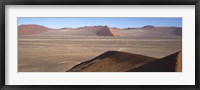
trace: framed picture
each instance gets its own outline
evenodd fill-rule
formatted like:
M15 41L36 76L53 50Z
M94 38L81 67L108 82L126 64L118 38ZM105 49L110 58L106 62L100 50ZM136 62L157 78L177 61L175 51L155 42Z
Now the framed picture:
M199 88L199 47L199 19L200 4L199 0L122 0L83 0L48 0L35 1L19 0L1 1L1 67L1 90L31 89L35 88L42 89L126 89L172 89L189 90Z

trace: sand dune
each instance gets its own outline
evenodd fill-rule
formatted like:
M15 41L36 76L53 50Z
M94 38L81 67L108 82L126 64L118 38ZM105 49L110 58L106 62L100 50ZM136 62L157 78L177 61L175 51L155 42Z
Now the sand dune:
M19 35L43 35L41 36L50 35L61 35L78 36L113 36L130 37L178 37L182 36L182 28L176 27L161 27L149 26L145 26L141 28L127 28L121 29L113 27L105 26L87 26L76 28L72 28L68 27L57 29L51 29L43 26L37 25L21 25L18 27L19 31Z
M96 34L99 36L120 36L120 33L115 29L113 29L107 26L103 27L101 29L97 30Z
M122 72L126 71L131 72L181 72L182 70L182 56L181 51L178 52L165 57L160 59L158 59L151 57L140 55L123 52L117 51L109 51L102 54L91 60L86 61L79 64L67 71L70 72Z
M181 72L182 70L182 53L180 50L179 52L172 54L163 58L159 59L155 61L153 61L142 66L135 69L129 70L129 72L176 72L174 71Z
M120 33L115 29L113 29L107 26L84 26L86 27L72 28L68 28L70 27L64 28L56 29L41 33L38 33L38 35L44 35L42 36L47 35L68 35L73 36L71 35L80 36L120 36ZM29 31L29 27L26 31Z
M123 52L117 51L108 51L94 58L94 59L83 62L75 66L69 70L67 71L70 72L121 72L126 71L131 69L136 68L142 65L151 61L156 60L156 58L140 55Z
M112 34L112 36L121 36L121 33L116 29L115 28L107 27L108 29Z
M130 28L120 29L119 31L122 35L123 36L133 36L142 37L140 36L145 37L171 37L175 36L177 37L182 36L182 28L176 27L153 27L155 26L149 27L145 26L142 28Z
M42 33L50 31L52 29L39 25L32 24L28 25L22 25L18 26L18 34L21 35L33 35Z
M18 33L21 38L20 47L24 52L20 54L23 58L23 62L27 62L27 57L28 55L32 56L37 56L42 54L47 53L47 57L42 57L38 61L38 58L32 59L28 58L33 61L26 66L29 67L34 71L32 67L34 66L33 62L40 62L39 64L45 63L49 63L45 68L41 67L44 71L60 70L64 71L68 70L70 72L126 72L124 71L133 72L175 72L173 71L182 72L182 56L181 52L175 53L160 59L154 58L156 56L162 55L164 56L178 50L181 46L179 43L181 42L182 28L176 27L163 27L147 26L140 28L126 28L122 29L105 26L88 26L76 28L72 28L68 27L57 29L53 29L39 25L32 25L22 25L18 26ZM73 56L72 58L66 57L60 59L62 60L53 59L52 58L48 61L44 59L54 55L55 52L68 54ZM55 62L64 65L60 66L50 66L53 64L49 62ZM76 60L72 63L66 63L71 60ZM149 39L149 37L158 37L160 38L153 38ZM100 55L93 59L90 58L95 56ZM76 66L77 62L83 62L77 65ZM71 67L66 68L65 64ZM171 38L172 37L178 37L177 39ZM108 37L99 37L101 36L110 36ZM77 56L74 56L72 54L77 54ZM108 51L102 54L100 54L105 51ZM168 37L163 39L161 37ZM111 50L118 50L116 51L110 51ZM168 52L166 53L162 53L159 52ZM86 54L85 57L82 53ZM37 63L38 67L41 66ZM42 44L41 41L45 41ZM67 49L71 47L73 49ZM126 53L130 51L132 53ZM138 55L142 53L144 55ZM82 57L85 58L87 59L82 59ZM36 51L33 53L34 49ZM48 54L52 52L53 54ZM89 55L92 53L91 57ZM83 51L83 47L85 48ZM86 37L91 36L93 37ZM131 54L136 53L138 54ZM48 68L53 67L50 69ZM116 37L112 36L118 36Z

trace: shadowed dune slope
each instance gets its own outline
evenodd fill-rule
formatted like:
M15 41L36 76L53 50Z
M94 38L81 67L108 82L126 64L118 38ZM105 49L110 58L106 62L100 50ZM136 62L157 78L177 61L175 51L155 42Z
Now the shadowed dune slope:
M176 72L174 71L181 72L182 70L182 53L180 50L179 52L172 54L163 58L159 59L155 61L153 61L143 65L143 66L127 71L130 72Z
M120 36L120 33L118 31L107 26L103 27L101 29L97 30L96 34L99 36Z
M156 58L140 55L123 52L117 51L109 51L102 54L91 60L86 61L79 64L75 66L69 70L67 71L70 72L121 72L133 69L138 67L146 63L151 62L151 61L156 60Z
M113 34L109 29L107 26L105 26L101 28L96 31L96 35L101 36L113 36Z
M31 25L22 25L18 26L18 35L33 35L43 33L48 31L52 29L39 25L29 24Z

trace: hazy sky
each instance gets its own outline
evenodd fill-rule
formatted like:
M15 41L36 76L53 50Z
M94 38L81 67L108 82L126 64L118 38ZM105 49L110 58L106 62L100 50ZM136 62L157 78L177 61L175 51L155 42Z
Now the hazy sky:
M123 28L132 27L142 27L146 25L161 26L171 26L182 27L182 18L18 18L18 25L27 24L36 24L45 26L51 28L57 28L70 27L75 28L83 26L88 26L101 25L105 25L113 27Z

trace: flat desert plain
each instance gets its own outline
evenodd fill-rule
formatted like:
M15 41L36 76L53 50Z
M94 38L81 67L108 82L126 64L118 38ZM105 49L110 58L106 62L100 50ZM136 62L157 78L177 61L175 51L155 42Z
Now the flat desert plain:
M59 35L19 35L18 38L18 72L64 72L68 70L74 66L82 62L93 59L95 57L107 51L121 51L126 52L143 55L157 58L161 58L181 50L182 46L182 38L180 37L162 37L164 38L158 37L160 38L152 37L124 37L102 36L81 36Z

